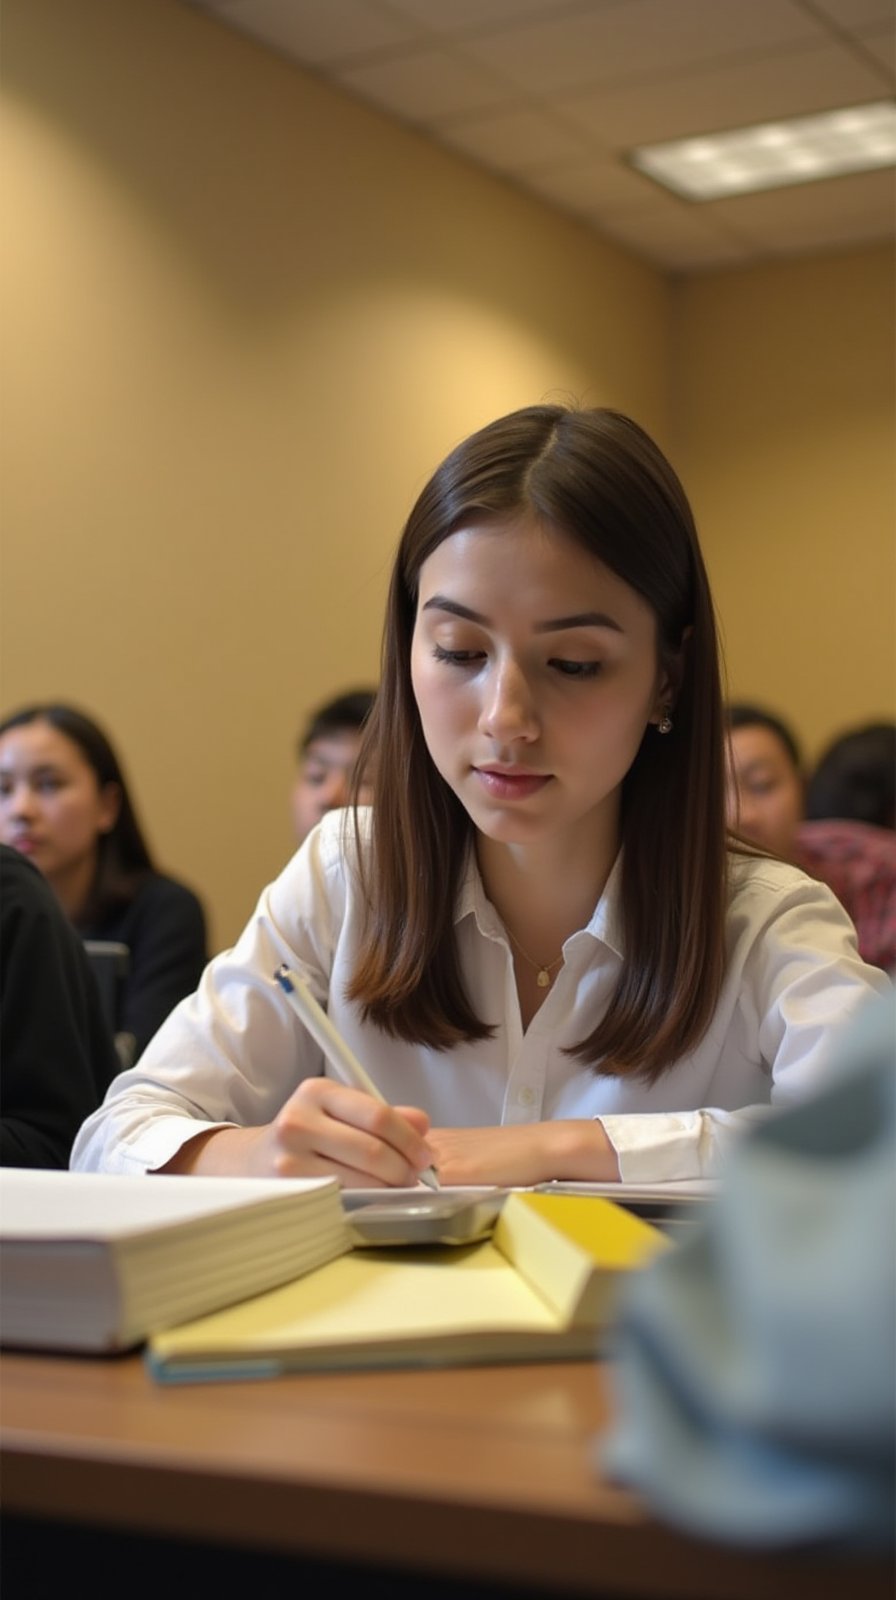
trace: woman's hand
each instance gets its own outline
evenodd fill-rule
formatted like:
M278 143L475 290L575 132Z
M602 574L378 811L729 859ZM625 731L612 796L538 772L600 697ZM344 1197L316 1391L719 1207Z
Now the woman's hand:
M418 1108L386 1106L361 1091L319 1076L303 1081L271 1123L260 1127L215 1129L199 1135L184 1146L162 1171L289 1177L335 1176L344 1187L411 1187L417 1184L419 1172L432 1163L433 1153L427 1141L429 1117Z
M519 1125L476 1128L441 1128L429 1130L427 1142L433 1154L433 1162L442 1185L497 1185L501 1187L526 1187L553 1179L592 1182L618 1181L620 1176L616 1154L600 1122L593 1120L568 1120Z

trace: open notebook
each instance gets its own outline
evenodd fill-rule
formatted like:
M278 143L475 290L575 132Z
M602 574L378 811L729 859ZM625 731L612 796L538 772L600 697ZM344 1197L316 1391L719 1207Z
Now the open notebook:
M600 1329L611 1319L616 1290L626 1274L641 1267L671 1243L657 1228L608 1199L514 1192L507 1196L491 1237L463 1248L357 1249L299 1280L222 1312L155 1335L146 1349L151 1372L163 1382L271 1376L290 1371L351 1369L589 1357L595 1354Z

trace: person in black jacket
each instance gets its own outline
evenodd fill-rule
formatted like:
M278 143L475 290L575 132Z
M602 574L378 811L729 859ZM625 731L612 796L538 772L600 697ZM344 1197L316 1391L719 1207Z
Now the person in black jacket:
M131 952L117 1026L120 1057L125 1065L135 1060L177 1002L196 988L207 958L205 917L197 896L185 885L157 871L140 828L119 761L108 738L93 720L69 705L51 704L26 707L0 721L0 840L29 857L40 870L83 940L123 942Z
M19 853L0 843L0 1166L67 1168L72 1141L82 1121L98 1106L119 1067L119 1057L103 1010L96 980L82 943L40 872Z

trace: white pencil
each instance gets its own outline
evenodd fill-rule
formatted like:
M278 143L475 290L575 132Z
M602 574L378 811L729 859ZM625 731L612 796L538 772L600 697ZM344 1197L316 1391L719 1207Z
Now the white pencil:
M314 997L305 979L284 964L274 972L274 978L283 990L293 1009L345 1082L362 1090L381 1103L386 1104L385 1098ZM431 1165L418 1174L420 1180L434 1191L441 1187L435 1170Z

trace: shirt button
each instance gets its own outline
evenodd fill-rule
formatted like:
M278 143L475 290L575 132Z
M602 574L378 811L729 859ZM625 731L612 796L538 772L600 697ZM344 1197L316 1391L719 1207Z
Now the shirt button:
M530 1087L526 1086L520 1089L518 1099L520 1104L524 1106L530 1106L534 1103L535 1097L534 1090Z

